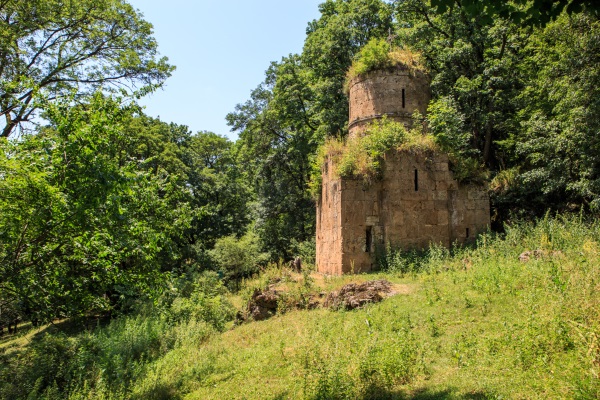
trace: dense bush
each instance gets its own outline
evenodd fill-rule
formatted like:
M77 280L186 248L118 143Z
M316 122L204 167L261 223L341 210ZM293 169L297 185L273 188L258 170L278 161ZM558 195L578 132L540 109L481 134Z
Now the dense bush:
M166 278L161 261L176 256L176 238L189 225L190 208L183 200L177 176L168 174L161 170L148 171L139 167L139 160L124 151L131 139L123 130L124 121L137 111L135 106L122 107L117 99L106 98L98 93L88 104L76 107L65 104L49 107L46 114L51 124L37 135L27 136L17 141L0 140L0 281L0 297L18 305L22 317L35 321L48 321L58 317L81 315L90 311L107 311L122 301L140 296L157 296Z
M239 238L234 235L221 238L217 240L214 248L209 253L217 267L219 272L226 281L237 282L243 278L251 276L259 271L260 266L265 264L269 260L269 255L262 252L259 238L253 231L249 230L245 235Z

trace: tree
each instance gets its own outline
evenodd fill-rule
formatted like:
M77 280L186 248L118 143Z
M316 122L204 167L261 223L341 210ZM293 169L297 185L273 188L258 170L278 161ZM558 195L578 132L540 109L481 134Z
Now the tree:
M38 108L40 98L54 100L74 92L86 96L101 87L107 90L123 89L138 90L142 93L161 85L174 69L165 58L158 58L157 44L152 35L152 26L124 0L81 0L77 1L55 0L9 0L0 2L0 97L1 137L8 137L23 123L32 120Z
M250 185L244 181L242 166L236 163L236 150L233 143L226 138L211 132L199 132L191 137L185 148L185 159L189 170L187 182L187 187L191 194L191 206L195 212L186 236L188 243L195 246L196 251L202 251L212 248L218 238L230 235L242 235L245 231L250 219L249 203L252 199Z
M123 154L123 148L128 149L128 137L124 133L124 125L138 107L121 107L117 101L95 94L89 104L73 107L63 104L47 105L50 126L41 130L37 135L28 135L19 141L0 140L0 293L0 299L9 300L29 319L48 320L60 316L79 315L91 310L108 310L117 302L143 295L152 296L161 289L165 276L161 262L175 246L173 239L190 225L190 208L181 200L181 189L164 170L153 172L139 168L143 161L130 154Z
M348 111L348 100L344 92L346 74L357 52L373 38L387 38L393 28L393 7L381 0L328 0L319 6L321 17L308 24L307 35L301 57L302 67L308 74L307 81L313 95L310 107L314 120L313 125L317 130L319 141L328 136L342 137L347 133Z
M303 98L306 88L305 76L297 63L298 57L290 57L272 65L267 72L267 82L252 92L252 100L236 107L236 112L228 115L228 123L240 131L238 163L248 166L245 170L246 179L252 183L256 198L254 210L257 221L255 228L259 235L262 243L275 259L291 257L290 248L292 240L304 241L314 235L314 221L315 215L314 204L308 192L310 165L310 157L316 150L317 145Z
M519 115L522 127L515 136L516 152L520 160L520 174L517 187L512 187L511 194L517 191L523 200L520 205L539 212L550 206L556 209L576 209L580 207L598 212L600 208L600 71L600 21L586 13L570 16L562 16L535 35L524 50L529 55L521 67L527 75L528 90L521 93L524 106Z
M530 33L501 18L496 18L491 25L484 24L478 20L470 17L466 9L458 5L439 14L426 0L396 0L397 14L403 19L398 21L398 42L422 52L432 78L432 99L430 119L440 121L446 117L434 115L436 111L444 111L451 105L470 137L472 151L460 153L474 157L481 163L492 169L503 168L510 164L513 149L504 147L504 141L519 127L514 115L520 106L518 96L524 84L519 64L523 56L521 49L525 46ZM446 136L451 133L435 130L433 134ZM445 104L437 104L440 100Z
M271 64L266 73L266 79L252 94L249 101L236 107L236 111L228 115L228 122L239 134L240 160L247 168L248 179L252 181L256 195L256 230L265 248L271 252L274 258L290 258L295 244L311 240L315 231L315 205L309 192L312 159L318 146L328 136L342 137L347 133L348 101L344 91L346 73L359 49L373 37L387 37L392 27L392 6L380 0L328 0L319 6L321 17L309 24L302 54L291 55Z
M449 9L457 6L463 8L470 17L479 19L481 22L490 24L499 18L508 19L517 24L544 26L550 22L556 20L564 11L571 15L584 11L595 14L596 16L600 15L600 4L595 0L517 0L509 1L483 0L464 0L460 1L454 0L432 0L431 4L437 13L444 13Z

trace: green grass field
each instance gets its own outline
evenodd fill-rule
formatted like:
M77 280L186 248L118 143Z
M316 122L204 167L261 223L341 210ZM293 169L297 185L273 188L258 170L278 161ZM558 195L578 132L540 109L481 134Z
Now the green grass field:
M213 311L175 320L154 310L120 318L103 327L76 334L51 333L6 340L1 344L0 395L4 398L20 398L247 399L531 399L598 398L600 394L600 235L599 224L548 218L535 225L524 224L509 229L503 236L483 236L475 247L451 251L434 248L421 257L390 255L387 272L343 277L304 276L273 268L245 285L246 289L202 306ZM394 296L360 310L349 311L315 310L292 310L267 320L234 326L230 321L221 326L219 309L230 303L241 309L250 290L277 276L295 297L305 292L327 292L346 283L386 278L402 289ZM530 250L541 250L526 263L519 260L520 253Z

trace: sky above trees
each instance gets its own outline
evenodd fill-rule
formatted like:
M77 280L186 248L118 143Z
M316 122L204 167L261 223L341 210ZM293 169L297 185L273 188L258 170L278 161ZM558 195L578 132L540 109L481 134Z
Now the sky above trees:
M264 80L264 73L271 61L279 61L290 53L301 53L308 22L319 17L318 6L323 0L298 0L282 2L274 0L236 1L218 1L204 0L191 2L187 0L172 0L168 2L153 0L130 0L132 5L144 14L145 19L153 24L160 51L177 69L166 83L164 89L142 99L140 103L146 107L146 113L165 121L188 125L192 131L208 130L235 139L238 135L231 132L225 121L226 114L233 111L236 104L246 101L250 96L251 90Z

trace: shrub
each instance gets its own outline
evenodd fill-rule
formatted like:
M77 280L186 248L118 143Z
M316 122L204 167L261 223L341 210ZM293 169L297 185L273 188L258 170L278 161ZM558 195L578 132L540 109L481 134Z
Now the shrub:
M268 254L261 252L261 248L258 235L250 230L243 236L239 239L234 235L229 236L218 239L213 250L209 251L210 256L218 267L219 271L227 281L237 282L243 278L249 277L258 272L261 265L265 264L269 258Z
M179 297L174 300L169 311L170 321L174 323L188 322L192 320L203 321L220 331L224 329L226 323L232 320L235 314L235 310L231 303L227 300L228 291L215 272L206 271L194 282L192 291L190 295L186 297Z
M357 54L352 65L347 73L346 80L346 89L351 80L359 75L363 75L375 70L387 69L402 66L410 71L426 71L422 63L420 54L407 49L394 48L384 40L375 38L370 40Z
M319 197L322 181L321 170L328 160L333 159L336 167L330 172L334 177L352 177L361 178L368 184L380 175L385 153L392 149L411 152L425 152L436 151L437 147L431 136L427 134L419 127L408 131L403 124L385 117L372 123L365 132L364 135L345 142L333 139L326 141L324 145L320 147L316 161L313 167L311 182L311 190L315 199Z

